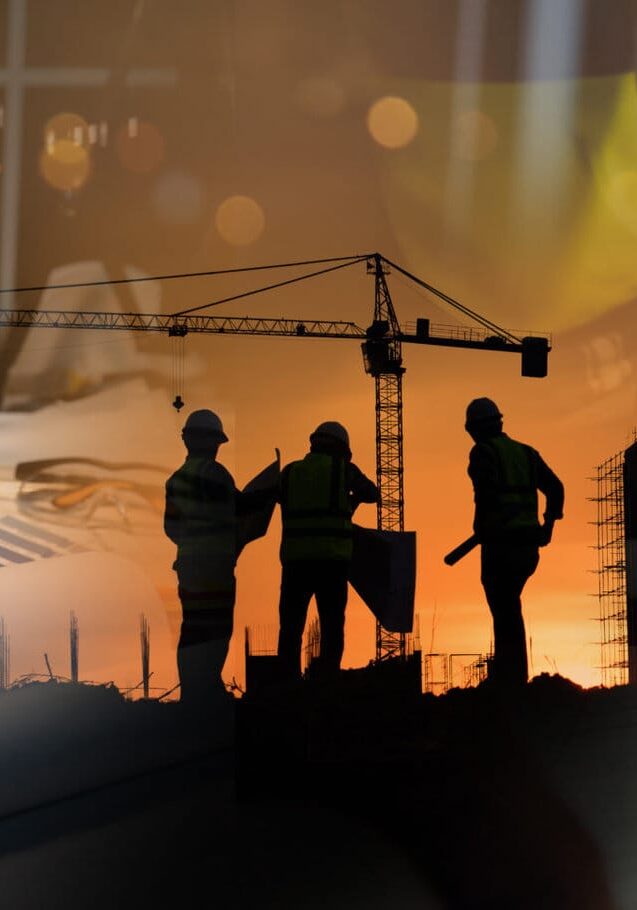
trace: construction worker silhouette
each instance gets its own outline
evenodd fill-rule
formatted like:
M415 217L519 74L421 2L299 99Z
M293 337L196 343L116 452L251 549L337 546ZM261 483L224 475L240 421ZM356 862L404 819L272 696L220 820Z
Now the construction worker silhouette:
M177 557L173 567L177 571L179 593L183 614L177 657L182 702L192 704L212 701L225 693L221 673L227 654L232 633L235 596L235 579L237 512L245 495L237 491L232 476L216 459L219 446L228 441L218 414L206 409L191 412L182 430L182 438L187 449L186 462L167 480L164 525L166 534L177 546Z
M317 672L324 677L337 675L340 666L344 644L344 625L349 567L352 555L352 514L361 502L377 502L378 488L352 463L348 432L339 422L327 421L319 425L310 437L310 452L301 460L290 463L281 472L280 497L282 520L282 537L280 551L282 574L279 609L280 623L278 654L281 673L285 680L298 680L301 675L301 644L308 608L312 596L316 597L321 641Z
M564 486L534 448L512 439L502 431L502 416L497 405L489 398L477 398L470 402L466 411L465 428L475 443L470 453L468 471L474 490L475 509L473 529L481 545L481 580L493 619L494 632L493 681L499 685L515 687L528 681L528 672L525 629L522 614L521 594L525 584L538 565L540 547L550 543L555 521L563 517ZM538 521L538 489L546 498L543 526Z

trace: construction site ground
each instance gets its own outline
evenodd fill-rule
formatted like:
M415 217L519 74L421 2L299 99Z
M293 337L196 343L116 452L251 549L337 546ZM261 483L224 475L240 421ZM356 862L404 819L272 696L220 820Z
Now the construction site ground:
M540 675L516 698L503 698L489 688L454 690L443 696L422 695L381 673L346 671L335 683L268 690L225 703L205 723L187 716L179 704L125 700L114 688L48 681L0 692L0 801L0 886L6 905L15 908L112 908L195 903L219 907L465 908L521 910L634 910L637 894L637 762L637 694L627 687L583 690L558 676Z

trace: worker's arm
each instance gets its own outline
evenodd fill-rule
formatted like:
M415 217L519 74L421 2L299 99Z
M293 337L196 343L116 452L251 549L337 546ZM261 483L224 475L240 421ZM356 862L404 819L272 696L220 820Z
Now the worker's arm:
M213 503L234 500L235 512L237 516L245 514L258 507L261 491L245 493L237 488L234 479L228 470L221 464L216 461L207 465L205 471L202 475L200 491L206 502Z
M356 465L350 462L347 466L347 483L352 512L362 503L376 503L379 499L379 492L377 486L368 478L363 473Z
M198 485L192 492L201 498L202 503L226 503L238 494L233 477L225 467L218 462L212 460L203 468Z
M165 510L164 513L164 529L165 533L174 544L178 545L181 539L181 524L179 512L172 489L170 479L166 484Z
M475 505L473 527L474 534L480 539L485 523L485 513L493 502L498 490L497 457L491 447L477 442L470 451L468 473L473 485Z
M545 518L553 521L562 519L565 494L564 487L561 481L557 476L548 466L536 451L537 465L537 479L538 489L546 496Z
M563 510L565 493L563 484L556 474L551 470L538 453L534 450L536 462L537 480L538 489L544 494L546 501L544 516L544 524L541 530L540 546L545 546L550 542L555 521L563 519Z

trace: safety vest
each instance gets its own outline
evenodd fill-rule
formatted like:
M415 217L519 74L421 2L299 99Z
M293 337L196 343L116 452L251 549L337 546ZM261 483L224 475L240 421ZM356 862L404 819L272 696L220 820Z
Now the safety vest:
M309 453L303 460L292 463L282 474L281 504L282 510L282 540L280 554L282 562L301 560L350 560L352 555L352 513L346 487L346 462L343 458L317 453Z
M196 591L216 590L220 591L231 590L234 585L234 568L236 560L236 513L234 484L227 471L208 457L190 456L181 468L172 475L167 484L167 505L178 528L177 558L174 567L178 573L180 585L189 590Z
M527 447L503 434L488 439L485 443L496 455L498 480L494 498L485 510L483 531L488 537L491 532L500 537L504 534L513 536L518 539L527 537L534 541L539 527L537 485L536 472L531 453Z

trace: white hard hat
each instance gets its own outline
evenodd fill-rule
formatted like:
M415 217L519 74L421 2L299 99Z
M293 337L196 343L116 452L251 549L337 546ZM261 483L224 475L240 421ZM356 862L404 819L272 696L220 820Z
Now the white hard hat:
M326 421L319 425L310 436L310 440L318 436L326 436L337 440L345 445L349 450L349 436L347 430L339 423L335 421Z
M227 442L228 438L224 432L222 422L218 415L209 409L201 409L192 412L188 417L183 428L183 433L191 431L201 433L205 433L216 436L222 442Z
M483 397L472 400L467 407L466 414L466 424L473 424L480 421L499 419L503 416L495 402L486 397Z

